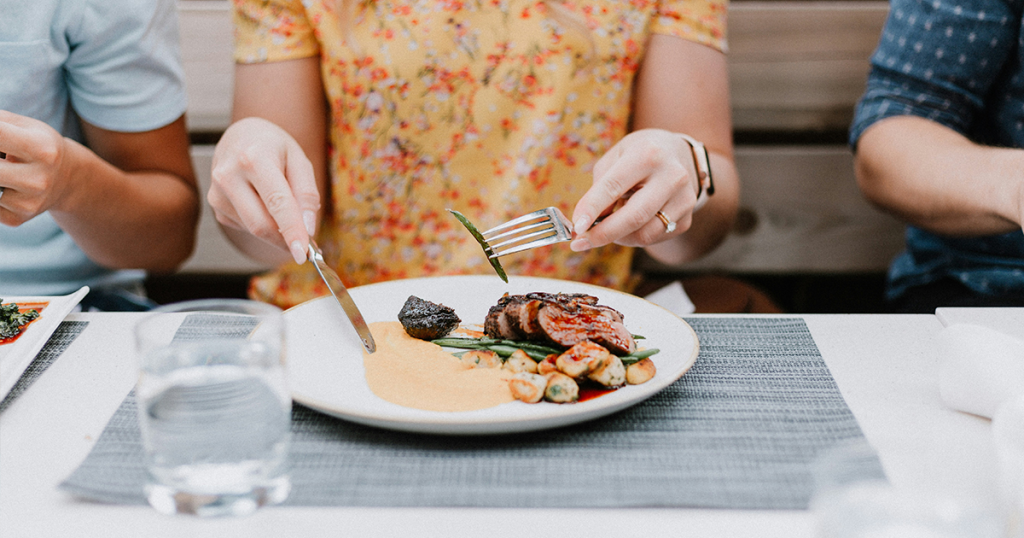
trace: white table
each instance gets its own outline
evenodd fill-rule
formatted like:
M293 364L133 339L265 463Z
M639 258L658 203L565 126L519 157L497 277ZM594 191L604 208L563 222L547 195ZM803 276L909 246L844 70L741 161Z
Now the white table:
M0 416L0 535L5 538L78 536L129 537L165 537L402 536L454 536L521 537L542 528L548 536L599 536L813 537L813 515L804 511L745 511L678 509L544 510L536 509L268 508L246 518L209 520L180 516L163 516L146 507L103 505L78 501L56 487L82 461L135 381L131 328L137 314L95 313L70 315L69 320L89 321L89 326L58 360ZM928 315L808 315L804 317L825 361L869 441L878 449L887 474L896 488L922 488L955 492L984 503L995 503L995 467L988 420L946 409L938 398L935 335L944 327L940 317ZM943 320L970 319L995 326L1011 318L1023 332L1024 309L981 311L940 311Z

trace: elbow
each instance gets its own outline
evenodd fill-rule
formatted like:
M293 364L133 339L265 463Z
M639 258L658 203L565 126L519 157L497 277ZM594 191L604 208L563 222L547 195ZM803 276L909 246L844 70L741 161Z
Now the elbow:
M886 185L883 174L881 174L877 166L873 165L869 157L860 152L854 154L854 172L858 188L869 203L880 209L886 210L890 209L887 200L887 194Z
M173 273L180 269L194 254L197 241L199 214L198 204L186 218L185 223L181 225L180 230L176 235L173 245L169 245L162 260L156 260L154 266L149 268L150 272L157 274L168 274Z
M200 213L198 199L193 199L195 203L185 204L177 212L178 217L172 222L161 225L156 229L152 229L137 238L135 248L131 249L132 254L112 264L116 269L141 269L153 274L171 274L179 270L192 256L196 247Z
M192 256L195 250L195 239L194 235L182 241L176 248L166 252L166 256L161 259L156 259L152 260L150 267L146 268L148 272L155 274L171 274L177 272Z

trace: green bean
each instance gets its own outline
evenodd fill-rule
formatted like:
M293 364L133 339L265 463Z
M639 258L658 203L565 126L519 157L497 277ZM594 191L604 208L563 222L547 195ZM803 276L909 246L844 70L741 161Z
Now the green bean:
M656 354L661 351L657 348L650 348L642 350L638 350L629 355L631 357L635 357L639 359L647 358Z
M541 353L550 354L561 354L564 350L530 342L506 340L501 340L499 344L514 346L520 349L527 350L533 350Z
M639 350L629 355L624 356L620 358L624 365L628 366L641 360L657 354L660 350L656 348L647 348L649 349Z
M507 357L511 355L516 351L520 349L513 346L495 344L487 346L489 350L496 352L499 355L503 357Z
M483 236L478 230L464 215L457 211L450 209L446 209L451 213L465 226L482 248L487 259L498 275L504 282L508 283L508 278L504 270L496 257L491 258L492 249Z
M541 352L531 349L519 348L523 351L532 359L536 362L539 362L545 359L550 353Z
M465 349L492 350L505 359L517 350L521 350L538 363L551 354L561 354L563 350L533 342L519 341L489 338L490 337L472 338L449 337L432 340L432 343L445 347L452 347ZM623 362L627 366L658 353L660 349L654 348L648 348L620 357Z
M523 351L534 360L538 362L542 360L552 353L557 354L562 350L530 342L485 338L463 338L451 337L432 340L432 343L445 347L453 347L467 349L473 349L492 350L504 357L508 357L518 349Z
M479 339L469 338L456 338L443 338L431 340L431 342L441 346L450 347L457 347L478 346L485 345Z

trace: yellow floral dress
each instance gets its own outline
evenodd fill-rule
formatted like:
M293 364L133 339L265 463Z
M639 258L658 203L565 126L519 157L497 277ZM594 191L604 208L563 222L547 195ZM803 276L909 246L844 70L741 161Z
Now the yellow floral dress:
M446 209L461 211L482 230L516 216L548 206L557 206L568 215L591 183L594 162L627 133L633 81L650 34L669 34L725 51L726 0L612 0L552 2L525 0L353 1L355 14L346 30L341 29L339 0L235 0L236 60L245 64L319 56L330 113L330 181L318 240L330 265L336 266L349 286L401 278L493 272L477 242ZM581 281L619 289L629 288L632 249L613 245L578 254L561 244L501 258L509 276L529 275ZM311 265L291 265L252 279L250 296L287 307L326 293ZM346 47L343 35L356 44Z

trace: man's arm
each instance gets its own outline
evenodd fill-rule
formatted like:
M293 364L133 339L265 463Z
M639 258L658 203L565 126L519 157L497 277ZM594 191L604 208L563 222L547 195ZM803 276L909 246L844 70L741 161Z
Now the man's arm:
M1024 150L981 146L953 130L934 122L914 116L898 116L880 120L865 131L858 141L855 163L859 186L871 202L915 226L943 235L968 236L1006 233L1020 229L1024 220Z
M0 205L0 223L14 227L47 210L90 259L105 267L144 269L157 272L172 272L191 255L199 212L197 187L188 151L189 143L183 117L162 128L142 133L113 132L82 122L88 147L62 136L44 123L0 110L0 143L8 156L0 165L0 184L7 189Z

